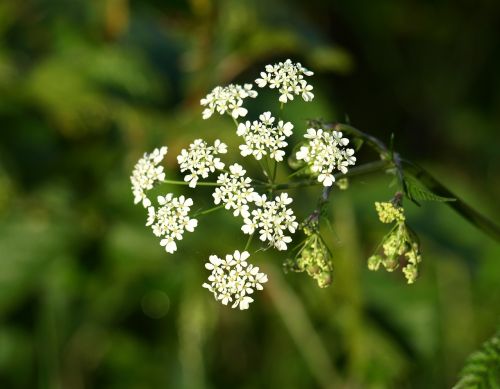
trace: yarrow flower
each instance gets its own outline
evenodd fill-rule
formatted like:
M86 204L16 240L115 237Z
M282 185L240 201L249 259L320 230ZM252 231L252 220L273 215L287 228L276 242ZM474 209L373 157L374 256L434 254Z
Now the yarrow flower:
M208 146L207 142L201 139L196 139L189 147L189 149L183 149L177 157L181 172L189 171L189 174L185 174L184 181L189 182L189 187L195 188L200 177L207 178L210 173L215 171L224 169L225 164L215 155L227 153L227 145L218 140L215 141L213 146Z
M169 253L174 253L177 249L176 240L182 240L185 231L193 232L197 225L198 221L189 217L189 212L193 203L192 199L183 196L175 197L170 193L165 196L158 196L157 200L160 207L156 209L152 206L148 208L148 219L146 225L152 227L153 232L157 237L161 237L160 245L165 247L165 250Z
M208 283L203 283L202 286L212 292L216 300L220 301L225 305L232 302L231 308L239 307L241 311L249 308L249 304L254 301L249 295L256 290L263 290L263 284L268 281L267 275L259 271L259 267L255 267L247 262L250 255L246 250L240 253L237 249L232 255L228 254L222 259L215 255L209 256L209 262L205 264L206 269L210 270L211 274L208 278Z
M294 99L294 95L301 95L304 101L308 102L313 100L314 96L312 92L313 87L304 80L304 76L310 76L314 74L299 63L294 63L289 59L284 62L282 62L272 65L267 65L265 68L265 72L260 72L260 77L255 80L256 84L262 88L268 85L272 89L276 88L280 93L279 101L285 103Z
M223 173L219 175L217 182L220 186L216 188L213 194L214 202L216 205L223 203L226 209L231 210L232 208L234 216L242 215L244 217L249 217L249 208L248 203L254 201L254 197L256 194L251 184L252 180L248 177L245 177L246 171L238 164L234 164L229 166L230 173Z
M301 147L295 156L299 160L304 160L310 167L312 171L317 177L318 181L326 187L332 185L335 180L333 173L336 169L346 174L348 170L348 166L355 164L356 160L353 149L344 147L350 142L347 138L343 138L342 132L332 131L326 131L319 129L309 128L304 136L309 141L307 145Z
M283 148L287 146L286 138L292 135L293 125L289 122L280 121L274 127L275 118L271 116L271 112L265 112L259 116L260 121L247 122L238 124L237 135L243 137L245 144L239 146L242 157L243 156L253 155L258 160L267 155L278 162L282 161L285 154Z
M168 151L167 147L161 147L160 149L156 148L151 154L145 153L142 158L138 161L134 167L131 178L132 190L134 197L134 204L141 202L145 208L149 207L151 203L150 199L146 196L146 191L152 189L156 181L162 181L165 179L165 175L163 166L158 166Z
M287 207L293 200L287 193L283 193L274 199L268 201L266 195L259 196L255 196L255 203L258 208L252 211L250 216L244 219L244 224L241 229L246 234L252 234L256 229L259 232L261 241L267 241L278 250L287 250L287 244L292 241L291 236L286 236L285 233L287 230L291 233L295 232L298 226L293 210Z
M203 119L207 119L212 116L213 113L217 112L222 115L228 112L235 120L239 117L244 117L248 113L247 109L242 107L243 100L248 97L254 98L258 95L257 91L252 89L252 84L244 84L243 86L236 84L230 84L225 87L217 86L204 98L200 102L202 106L206 106L202 114Z

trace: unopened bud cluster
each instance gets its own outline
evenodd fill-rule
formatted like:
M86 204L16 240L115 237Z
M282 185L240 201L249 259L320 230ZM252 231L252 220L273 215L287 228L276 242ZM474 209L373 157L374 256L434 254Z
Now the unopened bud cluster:
M376 202L375 205L380 221L384 223L395 223L390 232L385 236L381 244L381 253L372 255L368 260L368 268L371 270L378 270L382 265L387 271L391 272L402 266L402 271L409 284L414 283L418 275L418 265L421 261L419 245L414 234L408 227L406 223L403 208L391 202Z
M289 259L283 264L286 271L305 272L311 277L315 279L319 287L323 288L328 286L331 284L333 277L333 265L331 259L331 255L329 250L318 231L317 226L311 229L311 228L307 226L303 228L306 237L297 255L293 259Z

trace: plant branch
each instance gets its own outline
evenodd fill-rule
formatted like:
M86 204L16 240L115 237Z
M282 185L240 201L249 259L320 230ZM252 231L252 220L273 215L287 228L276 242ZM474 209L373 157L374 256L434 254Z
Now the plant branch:
M325 124L324 127L348 133L363 140L366 144L379 154L382 160L390 161L396 169L396 173L402 189L407 194L406 184L404 178L404 171L412 175L431 192L443 197L453 198L457 201L447 201L446 204L452 208L458 213L472 224L484 232L497 241L500 241L500 227L495 223L474 209L449 190L424 169L416 164L403 158L397 153L393 153L381 140L351 126L339 123Z
M178 180L165 180L161 181L162 184L166 184L183 185L189 185L189 182L182 181ZM199 186L218 186L221 185L215 182L206 182L198 181L196 185Z
M414 163L406 160L402 160L402 163L406 172L412 175L416 178L428 189L432 192L440 196L456 199L445 203L452 208L458 213L471 223L497 241L500 241L500 227L495 223L481 214L466 203L444 186L429 173L425 169Z
M346 174L342 173L334 174L335 179L346 178L382 171L392 166L390 162L381 160L382 161L377 161L366 163L350 169ZM319 182L315 178L306 180L293 182L286 184L285 183L279 184L275 184L273 190L283 190L290 189L313 186L322 186L323 184ZM334 188L332 186L326 188Z

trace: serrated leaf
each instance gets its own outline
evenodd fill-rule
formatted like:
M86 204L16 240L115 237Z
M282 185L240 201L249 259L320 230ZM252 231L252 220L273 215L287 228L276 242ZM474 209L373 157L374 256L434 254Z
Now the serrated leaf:
M433 201L442 202L455 201L455 198L441 196L431 191L426 187L418 180L411 175L405 174L404 177L405 186L406 194L411 200L418 203L418 201Z
M452 389L486 388L496 388L500 387L500 329L494 336L484 343L480 349L472 353L468 358L461 372L459 381Z

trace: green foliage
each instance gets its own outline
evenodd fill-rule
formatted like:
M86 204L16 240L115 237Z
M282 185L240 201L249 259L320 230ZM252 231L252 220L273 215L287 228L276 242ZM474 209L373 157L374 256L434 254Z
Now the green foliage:
M495 335L485 342L483 344L480 349L471 354L467 359L466 363L460 374L460 379L457 384L452 388L457 389L487 389L500 388L500 328Z
M404 183L405 193L409 199L419 205L418 201L435 201L440 202L455 201L456 199L449 197L440 196L434 193L426 187L418 180L410 174L404 174Z

